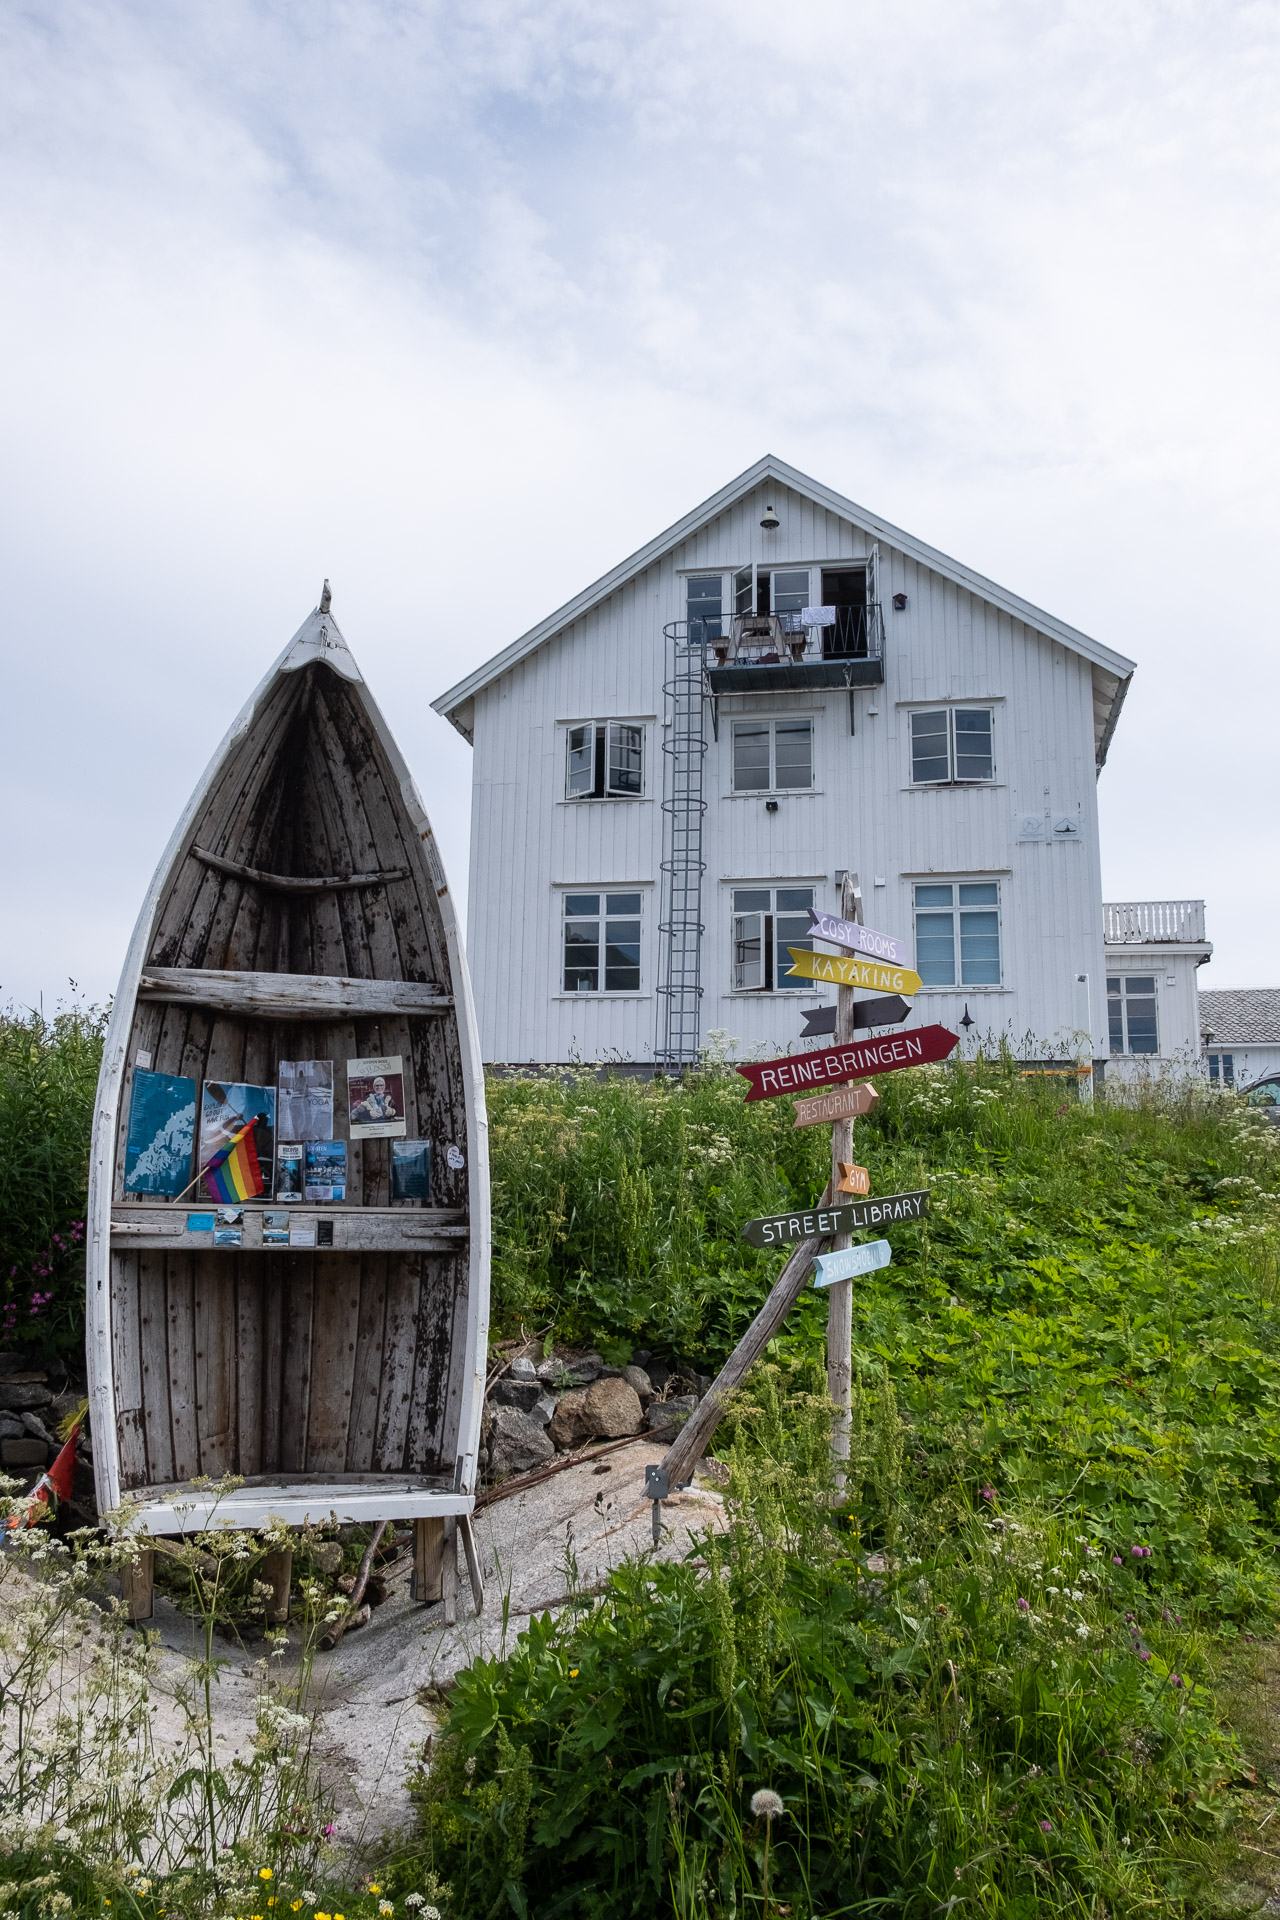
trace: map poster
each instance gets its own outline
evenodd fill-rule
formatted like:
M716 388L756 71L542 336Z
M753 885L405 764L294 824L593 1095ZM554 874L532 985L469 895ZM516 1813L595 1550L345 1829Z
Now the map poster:
M253 1140L263 1181L263 1194L270 1199L273 1192L275 1157L276 1087L246 1083L222 1082L206 1080L203 1085L199 1137L198 1162L203 1169L221 1148L226 1146L249 1120L255 1120Z
M278 1068L278 1092L277 1129L280 1139L291 1142L333 1139L334 1114L334 1062L330 1059L280 1060Z
M305 1157L304 1190L306 1202L344 1202L346 1197L347 1167L347 1143L343 1141L305 1142L304 1151Z
M190 1182L196 1113L196 1080L134 1069L123 1181L125 1193L153 1193L175 1198L186 1190Z
M347 1060L349 1134L351 1139L367 1139L405 1137L407 1130L402 1056L380 1056Z
M394 1141L391 1148L391 1200L419 1200L425 1202L430 1200L431 1146L429 1141L404 1139Z

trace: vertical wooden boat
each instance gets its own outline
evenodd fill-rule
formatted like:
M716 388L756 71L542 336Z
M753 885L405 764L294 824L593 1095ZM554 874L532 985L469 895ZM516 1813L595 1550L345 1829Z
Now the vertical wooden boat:
M470 983L453 905L421 797L332 616L324 597L232 724L178 824L142 908L112 1011L97 1097L89 1196L87 1293L92 1432L98 1502L147 1534L179 1533L203 1526L415 1518L453 1526L473 1506L487 1336L490 1228L483 1076ZM241 1246L230 1250L187 1222L214 1209L201 1182L185 1200L124 1192L125 1147L134 1074L141 1069L193 1080L273 1084L281 1058L335 1061L335 1138L347 1137L346 1060L402 1055L408 1136L432 1142L430 1197L391 1204L388 1140L350 1140L346 1204L289 1208L298 1246L263 1244L264 1199L245 1202ZM189 1482L238 1475L244 1486L220 1497ZM331 1221L332 1246L304 1247L306 1228Z

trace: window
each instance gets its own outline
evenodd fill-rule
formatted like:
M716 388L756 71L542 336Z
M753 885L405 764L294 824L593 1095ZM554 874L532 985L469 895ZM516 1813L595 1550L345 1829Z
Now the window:
M688 639L693 644L701 644L704 640L720 638L722 634L722 576L716 575L691 578L687 580L687 601Z
M757 720L735 721L732 728L733 792L807 789L813 786L813 721L807 718L802 720Z
M1158 1039L1155 976L1127 974L1107 977L1107 991L1110 1051L1112 1055L1131 1054L1154 1055L1158 1053Z
M567 729L566 796L571 799L641 797L643 789L644 730L640 725L617 721L581 724Z
M633 893L573 893L564 895L563 920L565 993L593 992L639 992L640 983L641 894Z
M1209 1077L1212 1084L1234 1086L1234 1056L1230 1053L1219 1054L1212 1053L1208 1055ZM1112 1051L1118 1051L1113 1045Z
M911 779L913 784L963 783L994 779L991 708L943 708L929 711L913 711L910 716L911 758Z
M802 570L790 570L773 573L771 582L772 612L779 614L799 611L810 604L809 593L809 572L807 568Z
M814 906L814 888L810 887L740 888L732 890L732 983L735 990L813 989L811 981L789 976L790 960L788 946L813 951L813 937L807 910Z
M933 882L914 885L916 968L925 986L959 985L965 986L996 985L1000 984L999 890L997 882Z

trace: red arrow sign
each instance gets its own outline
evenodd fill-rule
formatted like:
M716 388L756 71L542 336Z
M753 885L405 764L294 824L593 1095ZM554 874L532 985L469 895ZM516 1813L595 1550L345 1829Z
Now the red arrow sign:
M946 1058L958 1044L958 1036L938 1024L882 1038L737 1067L737 1071L751 1082L746 1099L750 1101L800 1092L810 1088L877 1075Z

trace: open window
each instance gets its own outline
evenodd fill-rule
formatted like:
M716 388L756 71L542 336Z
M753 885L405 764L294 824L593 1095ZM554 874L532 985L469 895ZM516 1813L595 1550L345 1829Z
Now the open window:
M568 728L566 742L566 798L573 799L639 798L643 796L644 773L644 727L636 723L611 721L579 724Z
M788 946L813 951L813 938L807 911L814 906L814 887L763 887L732 890L732 984L735 991L793 989L812 991L812 981L789 976L790 960Z

